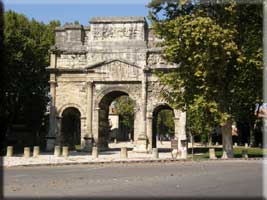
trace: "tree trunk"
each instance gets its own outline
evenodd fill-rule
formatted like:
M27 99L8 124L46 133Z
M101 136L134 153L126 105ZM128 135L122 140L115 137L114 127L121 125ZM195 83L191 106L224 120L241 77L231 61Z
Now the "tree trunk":
M221 131L222 129L222 136L223 152L222 159L234 158L233 157L233 152L232 135L232 123L229 121L228 121L222 126Z

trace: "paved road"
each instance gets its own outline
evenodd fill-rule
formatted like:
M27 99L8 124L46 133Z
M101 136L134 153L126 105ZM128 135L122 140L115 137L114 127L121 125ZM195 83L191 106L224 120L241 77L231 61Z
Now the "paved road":
M124 164L86 165L43 167L21 167L4 169L4 197L32 197L35 199L42 197L59 198L66 199L66 197L73 199L85 197L109 197L122 199L131 197L138 198L142 198L146 197L152 199L164 197L184 197L188 199L195 197L202 199L206 197L210 199L218 198L236 197L245 199L262 197L262 161L252 160L254 161L223 161L190 162L161 163L131 164Z

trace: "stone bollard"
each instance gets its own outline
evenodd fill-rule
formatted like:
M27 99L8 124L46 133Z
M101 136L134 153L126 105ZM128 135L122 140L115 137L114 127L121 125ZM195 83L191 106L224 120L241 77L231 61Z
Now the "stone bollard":
M33 153L33 157L38 157L40 152L40 150L39 146L34 146Z
M237 147L237 143L235 141L234 146Z
M213 160L217 159L215 152L215 149L214 148L210 148L209 151L209 159L212 159Z
M62 150L62 154L64 157L68 157L69 155L69 147L67 146L63 146Z
M122 147L121 149L120 156L121 159L127 159L128 158L128 154L127 149L126 147Z
M54 156L55 156L59 157L61 153L60 146L55 146L54 149Z
M30 147L24 147L24 156L25 158L29 158L31 156Z
M247 159L248 157L248 153L247 149L243 149L242 152L242 157Z
M178 153L178 149L173 149L171 152L172 159L176 159L179 153L180 154L181 154L180 150Z
M117 139L115 137L114 142L116 145L117 143Z
M248 143L245 143L245 148L248 148Z
M12 157L13 155L13 146L8 146L7 149L6 157Z
M98 148L97 147L93 147L92 150L92 157L93 159L97 159L98 157Z
M133 140L131 138L130 143L133 144Z
M153 148L152 151L152 157L155 159L159 158L158 148L157 150L157 148Z

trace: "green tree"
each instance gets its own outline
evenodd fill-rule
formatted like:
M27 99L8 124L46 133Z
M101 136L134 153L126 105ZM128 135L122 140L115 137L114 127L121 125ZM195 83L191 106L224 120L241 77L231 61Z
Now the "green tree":
M157 118L157 132L161 135L165 135L174 136L174 115L172 110L163 110L159 112Z
M199 1L193 4L189 1L181 2L163 2L164 7L151 7L153 3L149 5L151 9L150 16L154 30L163 41L162 44L164 57L168 62L180 64L174 72L167 73L157 73L163 85L167 86L168 90L163 90L163 96L175 107L185 109L189 116L189 121L191 132L208 134L214 126L220 124L229 126L230 120L236 120L241 119L246 116L250 116L248 120L253 121L253 114L252 109L257 101L261 100L262 43L261 38L262 35L260 18L262 18L261 14L252 15L249 23L250 27L245 29L237 24L249 16L247 11L252 7L245 7L232 2L221 4L199 4ZM163 19L159 17L163 13L167 13ZM176 4L177 6L170 7L169 4ZM255 30L258 34L255 37Z
M117 111L117 115L118 113L120 117L120 123L128 132L129 133L133 133L134 125L134 103L132 99L130 97L126 96L121 96L116 99L114 105Z
M37 142L37 136L41 130L41 126L44 116L48 99L47 97L49 85L48 84L48 75L45 69L49 64L48 50L54 41L54 28L61 24L57 21L53 21L48 24L44 24L33 19L31 20L21 14L16 13L12 11L9 11L4 14L4 50L5 48L3 64L5 88L3 92L5 95L1 109L2 116L6 122L6 128L11 130L12 124L25 124L29 133L28 137L24 139L24 145L30 145Z
M5 96L4 92L5 82L3 78L4 71L3 68L2 61L4 57L3 51L4 51L3 43L4 21L4 10L2 1L0 0L0 61L1 65L0 70L0 119L1 123L0 130L0 135L2 139L0 143L0 155L2 155L2 154L4 143L5 133L4 135L6 128L5 130L5 125L4 110L3 110L1 105L4 105L4 101L3 100Z

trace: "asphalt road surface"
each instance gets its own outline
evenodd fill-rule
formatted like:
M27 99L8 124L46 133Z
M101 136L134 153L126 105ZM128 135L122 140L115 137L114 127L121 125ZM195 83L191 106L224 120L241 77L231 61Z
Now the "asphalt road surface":
M110 164L98 165L82 165L64 166L42 167L23 167L9 168L4 170L4 197L8 199L29 198L36 199L40 198L63 199L96 199L101 198L123 199L144 198L155 199L162 198L169 199L176 198L191 199L195 198L202 199L213 199L238 198L240 199L261 198L263 189L262 186L262 161L257 160L247 161L243 160L229 161L221 161L183 162L161 163Z

